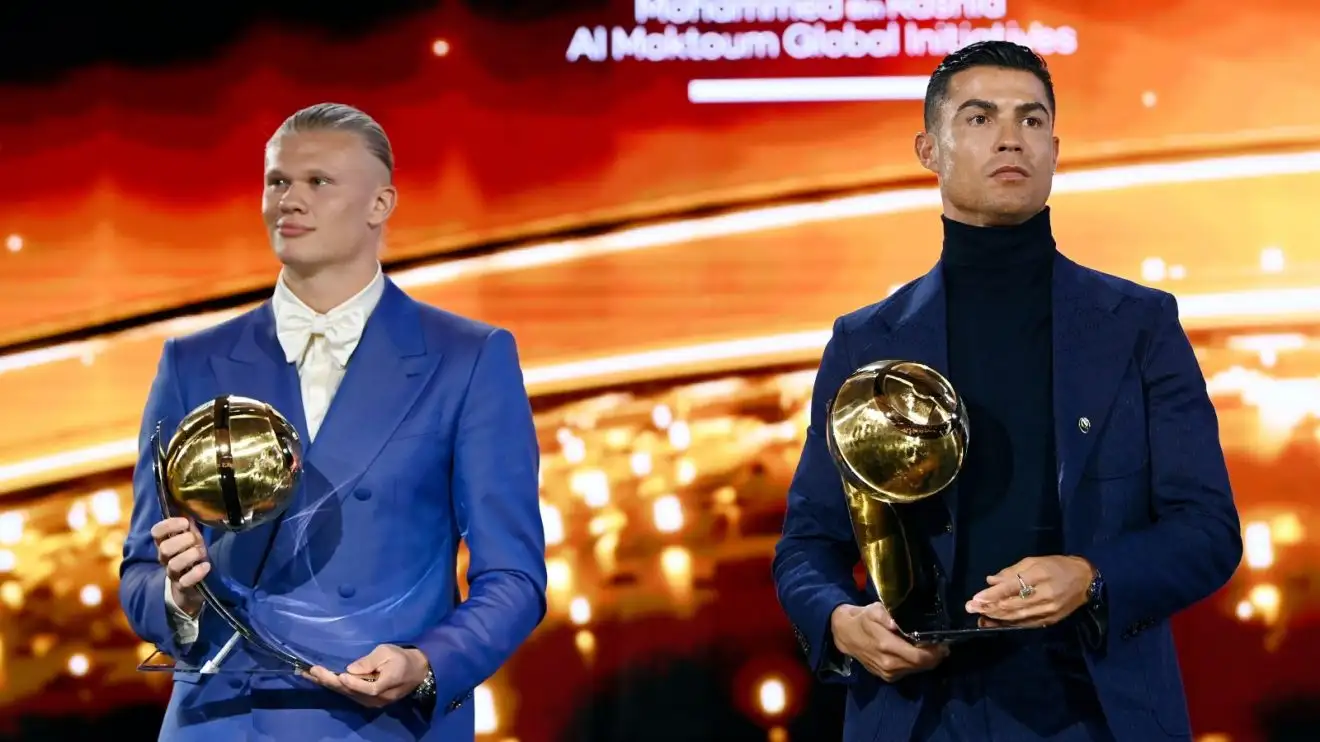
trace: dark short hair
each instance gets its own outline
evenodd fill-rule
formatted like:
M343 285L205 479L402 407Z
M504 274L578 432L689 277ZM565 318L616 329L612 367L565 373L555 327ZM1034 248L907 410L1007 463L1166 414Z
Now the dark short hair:
M949 84L953 76L962 71L978 67L994 67L1029 72L1039 79L1045 88L1050 115L1054 117L1056 106L1053 83L1044 59L1028 47L1008 41L988 40L973 43L947 55L932 74L928 83L924 101L924 124L928 131L936 127L940 106L947 100Z
M294 133L325 131L341 131L358 135L370 153L384 165L392 178L394 171L394 159L391 144L382 126L373 118L358 108L343 103L325 102L306 107L289 116L276 131L274 137Z

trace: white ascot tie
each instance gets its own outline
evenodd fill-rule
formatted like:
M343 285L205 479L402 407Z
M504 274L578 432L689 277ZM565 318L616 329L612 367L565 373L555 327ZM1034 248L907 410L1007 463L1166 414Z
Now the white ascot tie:
M312 339L317 336L324 337L327 352L340 368L344 368L360 341L366 317L362 310L356 308L331 311L329 315L315 314L305 308L294 305L282 305L276 317L277 336L288 362L296 363L301 361Z

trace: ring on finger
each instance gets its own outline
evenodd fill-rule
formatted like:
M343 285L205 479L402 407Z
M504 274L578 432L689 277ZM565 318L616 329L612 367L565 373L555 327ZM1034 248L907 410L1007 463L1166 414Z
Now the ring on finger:
M1031 597L1037 589L1032 585L1027 584L1020 574L1016 574L1020 587L1019 595L1021 599L1025 600Z

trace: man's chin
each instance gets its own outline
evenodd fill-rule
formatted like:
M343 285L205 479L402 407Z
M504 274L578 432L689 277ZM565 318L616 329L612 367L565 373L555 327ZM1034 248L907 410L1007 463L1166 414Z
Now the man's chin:
M288 239L277 235L272 238L272 246L276 257L283 265L291 267L311 267L317 263L315 246L304 238Z
M1041 212L1045 204L1020 200L1006 200L996 203L990 204L985 215L990 226L1013 226L1024 223Z

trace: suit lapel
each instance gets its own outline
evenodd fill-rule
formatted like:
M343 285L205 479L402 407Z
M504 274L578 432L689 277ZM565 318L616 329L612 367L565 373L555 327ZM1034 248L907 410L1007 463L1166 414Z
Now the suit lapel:
M1061 255L1056 258L1053 281L1053 386L1056 457L1060 503L1065 509L1091 452L1125 372L1130 364L1138 327L1121 321L1115 312L1123 296L1071 261Z
M897 303L877 318L879 325L874 332L868 333L867 340L859 352L859 365L883 359L915 361L927 365L943 374L948 374L945 292L942 270L937 266L915 282L905 301Z
M427 350L420 323L419 307L391 282L387 286L378 306L367 322L362 338L349 363L343 380L332 401L314 445L308 454L307 463L323 476L333 491L341 498L356 479L363 473L410 410L438 365L441 355Z
M344 378L334 396L315 441L307 453L301 493L288 517L294 523L280 531L265 573L273 590L309 579L338 547L342 536L342 504L406 416L440 364L441 353L427 348L422 330L420 307L387 279L385 291L366 324L360 342L349 361Z
M900 360L920 362L948 377L948 366L945 288L941 266L937 265L914 283L905 301L896 302L873 321L875 329L867 334L867 341L863 344L856 360L857 367L880 360ZM940 520L956 517L957 480L934 500L931 506L945 508L948 513L941 513ZM951 539L935 539L932 546L946 573L953 568L953 544Z
M298 375L294 365L286 361L275 334L273 313L269 301L253 312L252 320L228 355L211 356L211 364L219 386L217 394L231 394L249 397L269 404L286 417L296 427L305 451L309 444Z

